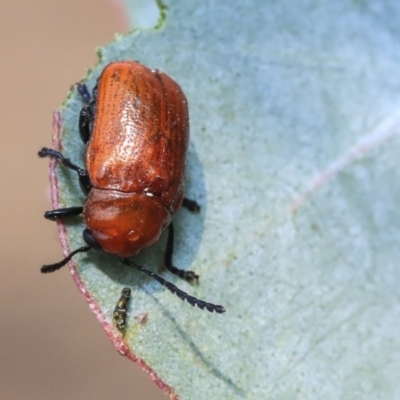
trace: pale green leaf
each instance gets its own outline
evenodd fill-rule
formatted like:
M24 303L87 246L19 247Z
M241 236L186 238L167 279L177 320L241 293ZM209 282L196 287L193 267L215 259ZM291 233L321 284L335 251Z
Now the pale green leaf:
M399 166L400 100L400 3L392 0L378 2L339 0L332 2L316 0L282 1L205 0L199 1L166 0L158 29L132 32L99 50L100 62L89 74L87 83L91 88L103 67L112 60L132 59L166 72L179 82L190 101L191 145L188 166L187 196L199 200L203 210L197 217L182 209L176 216L176 265L200 273L200 286L193 287L160 270L165 239L136 258L137 262L157 272L194 296L226 306L225 315L210 314L179 300L156 282L124 266L113 256L94 252L74 258L89 301L119 349L137 357L143 367L153 370L153 377L169 394L192 400L257 399L372 399L400 399L400 308L399 304L400 230L400 170ZM74 91L62 110L63 125L62 144L65 154L82 166L84 149L77 130L77 119L82 102ZM112 325L112 311L123 287L131 286L133 293L127 329L124 339ZM75 175L59 167L56 174L62 185L60 199L62 207L83 203ZM68 225L69 248L81 247L83 225L78 220Z

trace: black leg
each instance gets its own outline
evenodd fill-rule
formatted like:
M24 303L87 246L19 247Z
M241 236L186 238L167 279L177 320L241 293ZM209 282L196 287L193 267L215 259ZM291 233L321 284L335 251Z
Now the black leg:
M86 84L77 83L76 86L78 92L84 101L84 102L89 103L91 100L91 96Z
M200 211L200 207L198 203L195 201L187 198L183 198L182 207L183 207L189 210L190 212L197 213Z
M45 212L44 216L45 218L50 220L55 221L60 218L64 218L81 214L83 211L83 207L69 207L65 208L62 208Z
M226 311L223 306L217 305L200 300L194 297L189 295L181 290L171 283L167 281L158 275L131 261L127 259L123 258L119 258L122 263L126 265L134 268L156 280L162 285L166 287L170 292L177 295L181 300L185 300L193 306L196 305L201 309L206 309L210 312L224 313Z
M91 136L94 118L92 108L90 105L85 105L81 110L79 118L79 130L82 141L86 144L87 144Z
M79 130L83 143L87 144L91 136L94 120L94 110L95 106L94 101L94 97L92 97L86 85L86 84L77 83L75 86L82 99L86 104L80 111L79 120L78 127L79 125ZM96 91L97 94L97 88Z
M88 176L86 171L70 161L69 159L65 157L59 152L53 149L48 148L44 147L38 153L39 157L43 158L46 157L55 158L61 162L64 166L78 173L80 185L84 193L87 194L91 188L91 184Z
M168 236L166 249L164 255L164 264L166 269L170 272L187 281L191 283L197 283L199 279L199 276L193 272L179 269L172 265L172 261L174 241L174 230L172 222L168 228Z
M85 246L87 247L83 247L79 248L72 252L65 258L61 261L60 262L48 265L44 265L40 268L42 273L47 273L54 272L61 268L68 263L75 254L82 252L86 252L90 250L92 248L89 246Z

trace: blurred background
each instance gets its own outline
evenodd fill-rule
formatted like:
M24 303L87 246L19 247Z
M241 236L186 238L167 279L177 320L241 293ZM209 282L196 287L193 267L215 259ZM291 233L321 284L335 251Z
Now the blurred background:
M145 373L129 360L119 355L75 286L67 268L49 276L40 275L41 264L58 261L62 256L55 223L43 219L44 210L51 209L49 194L48 161L37 158L37 151L43 146L51 146L52 112L63 103L69 87L83 77L87 69L97 61L95 48L113 40L115 32L127 30L111 1L85 0L56 1L52 0L0 1L0 43L2 59L0 65L0 125L1 207L0 244L0 399L10 400L19 399L122 399L163 399L167 398Z

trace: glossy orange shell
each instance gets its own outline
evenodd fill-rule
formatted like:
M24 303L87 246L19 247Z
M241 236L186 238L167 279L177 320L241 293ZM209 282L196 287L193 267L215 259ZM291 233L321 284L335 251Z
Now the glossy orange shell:
M182 205L185 174L185 166L189 135L189 123L187 101L179 85L166 75L156 70L152 70L136 62L116 62L106 66L99 78L93 131L87 146L86 165L92 186L84 206L84 219L95 240L104 251L126 257L134 256L142 249L151 245L158 240L162 232L169 225L173 213Z
M104 69L98 82L98 89L94 127L87 149L86 158L86 165L92 184L96 188L115 190L127 193L138 192L146 192L159 197L172 214L180 207L182 201L186 158L189 136L189 122L187 100L179 85L165 74L156 70L152 70L136 62L114 62Z

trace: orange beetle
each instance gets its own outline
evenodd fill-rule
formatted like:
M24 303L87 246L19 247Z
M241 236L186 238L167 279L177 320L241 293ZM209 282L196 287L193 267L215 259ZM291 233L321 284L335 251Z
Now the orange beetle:
M82 139L86 145L86 169L80 168L56 150L45 148L39 151L39 156L56 158L66 167L78 172L80 184L87 197L83 207L70 207L45 212L45 218L53 220L83 213L84 221L87 227L83 232L83 238L87 245L76 250L60 262L42 267L42 273L54 272L66 264L76 253L88 251L93 248L117 255L124 264L133 267L150 276L189 303L211 312L224 313L224 307L203 301L190 296L159 276L127 259L157 241L164 230L168 227L169 231L164 259L167 270L190 282L198 281L198 276L193 272L179 269L172 265L173 233L172 216L182 205L195 213L200 209L195 201L183 197L185 166L189 136L189 122L187 100L179 85L164 73L146 67L137 62L119 61L107 65L99 78L91 96L85 84L77 84L77 89L86 104L80 112L79 128Z

